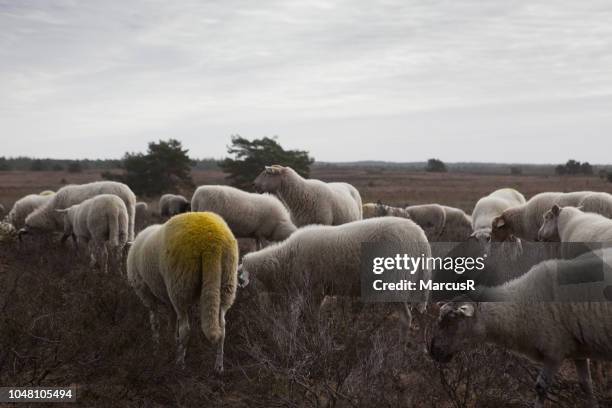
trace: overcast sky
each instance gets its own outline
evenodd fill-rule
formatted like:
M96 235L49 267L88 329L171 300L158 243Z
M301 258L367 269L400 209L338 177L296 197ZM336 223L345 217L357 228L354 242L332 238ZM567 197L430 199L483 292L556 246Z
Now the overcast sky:
M182 141L193 157L222 157L232 133L250 138L277 135L284 146L309 150L316 159L326 161L378 160L419 161L436 156L446 161L559 162L571 158L599 163L612 163L612 1L534 0L312 1L49 1L0 1L0 155L24 155L65 158L115 158L127 151L143 151L150 140L173 137Z

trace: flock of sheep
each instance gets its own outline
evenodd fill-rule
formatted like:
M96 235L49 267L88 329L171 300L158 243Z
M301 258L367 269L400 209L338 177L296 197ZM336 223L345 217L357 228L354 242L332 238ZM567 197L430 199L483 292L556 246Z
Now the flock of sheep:
M266 167L253 183L260 193L251 193L227 186L200 186L190 201L181 196L166 194L160 200L160 214L170 219L164 223L143 228L148 205L136 202L135 194L124 184L108 181L66 186L57 191L26 196L16 202L4 221L13 225L18 237L43 232L62 231L62 240L72 239L77 247L89 246L92 262L107 270L109 254L119 262L127 248L127 279L149 311L154 339L159 340L159 310L165 307L176 321L177 363L183 365L190 331L187 310L199 300L203 333L217 348L216 371L222 371L226 312L233 304L238 286L252 281L258 292L278 293L289 288L308 291L320 305L327 296L360 297L360 254L362 242L393 243L401 253L416 257L432 254L432 242L476 242L485 254L496 241L512 250L510 259L518 259L523 249L537 241L578 242L612 242L612 195L598 192L541 193L526 201L521 193L506 187L478 200L471 216L459 209L433 204L397 208L378 203L363 204L359 193L351 184L304 179L289 167L275 165ZM494 343L527 356L544 366L536 382L536 407L543 404L553 377L565 358L574 360L580 381L592 405L596 406L588 361L612 359L612 305L607 302L544 302L558 266L571 261L566 254L510 273L506 283L480 289L481 300L492 294L509 302L475 302L469 298L449 299L441 306L415 299L399 306L410 322L413 305L420 314L427 308L439 308L439 318L427 348L434 359L445 363L456 353L485 342ZM255 238L257 250L239 258L237 238ZM612 266L612 249L600 249L590 255ZM416 273L419 279L435 279L435 272L422 268ZM519 261L506 267L521 269Z

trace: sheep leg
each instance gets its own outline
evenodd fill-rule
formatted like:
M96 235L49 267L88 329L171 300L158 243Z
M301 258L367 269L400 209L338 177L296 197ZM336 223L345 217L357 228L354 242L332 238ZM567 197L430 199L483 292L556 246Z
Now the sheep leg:
M217 346L215 365L214 368L217 373L222 373L223 371L224 348L225 330L225 314L226 310L221 309L219 315L219 324L221 331L221 336L218 341Z
M107 245L106 243L101 243L98 247L100 251L101 257L101 265L100 265L102 269L105 274L108 274L108 269L109 257Z
M152 309L150 309L149 313L149 317L152 333L152 338L156 345L159 345L160 341L159 319L157 313Z
M149 310L149 317L152 333L152 338L155 343L159 344L160 335L159 332L159 321L157 311L157 300L153 294L140 277L138 277L133 281L133 286L136 293L145 307ZM173 310L171 314L174 314Z
M183 368L185 367L185 359L187 344L189 339L190 331L190 326L188 317L187 313L177 311L178 331L178 340L177 351L176 364Z
M542 408L544 404L547 397L548 388L552 382L553 378L559 367L559 362L550 362L545 364L538 376L536 381L535 388L537 395L534 405L535 408Z
M590 369L589 365L589 361L585 359L578 359L574 361L576 369L577 374L579 379L581 388L586 394L589 402L589 406L593 408L599 406L594 396Z

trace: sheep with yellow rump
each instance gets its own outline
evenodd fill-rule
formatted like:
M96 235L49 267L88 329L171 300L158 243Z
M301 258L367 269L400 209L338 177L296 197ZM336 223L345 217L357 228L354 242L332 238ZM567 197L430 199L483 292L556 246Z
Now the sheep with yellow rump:
M220 373L223 369L223 349L225 334L225 314L234 302L238 280L237 272L238 262L238 244L230 229L222 218L212 212L199 212L176 215L162 225L153 225L143 230L137 237L128 254L127 267L128 280L145 306L149 309L154 341L159 341L159 328L158 311L160 307L170 308L171 322L175 319L178 332L176 363L183 367L190 331L188 309L199 300L201 328L208 340L217 347L215 370Z

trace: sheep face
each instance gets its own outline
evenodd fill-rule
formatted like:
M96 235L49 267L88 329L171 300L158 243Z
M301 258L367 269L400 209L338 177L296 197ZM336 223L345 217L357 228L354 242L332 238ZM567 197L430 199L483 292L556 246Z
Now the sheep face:
M63 221L60 215L55 213L53 210L50 215L48 212L36 211L29 215L28 215L25 221L25 229L28 233L35 232L41 232L50 231L54 230L63 226Z
M544 221L541 227L538 232L538 239L541 241L546 241L550 242L553 241L557 242L560 241L558 230L558 218L561 210L558 205L554 205L551 209L545 213L543 217Z
M493 218L492 224L491 235L491 241L496 242L504 242L513 240L513 231L511 227L503 215Z
M254 186L257 191L260 192L274 193L280 189L282 182L283 176L286 172L286 168L281 166L273 165L275 166L266 166L265 168L258 176L254 181Z
M435 329L435 333L429 345L429 352L433 359L444 364L450 362L456 353L471 348L476 344L482 342L484 338L484 327L480 323L477 315L476 304L471 302L452 302L441 306L439 319Z

